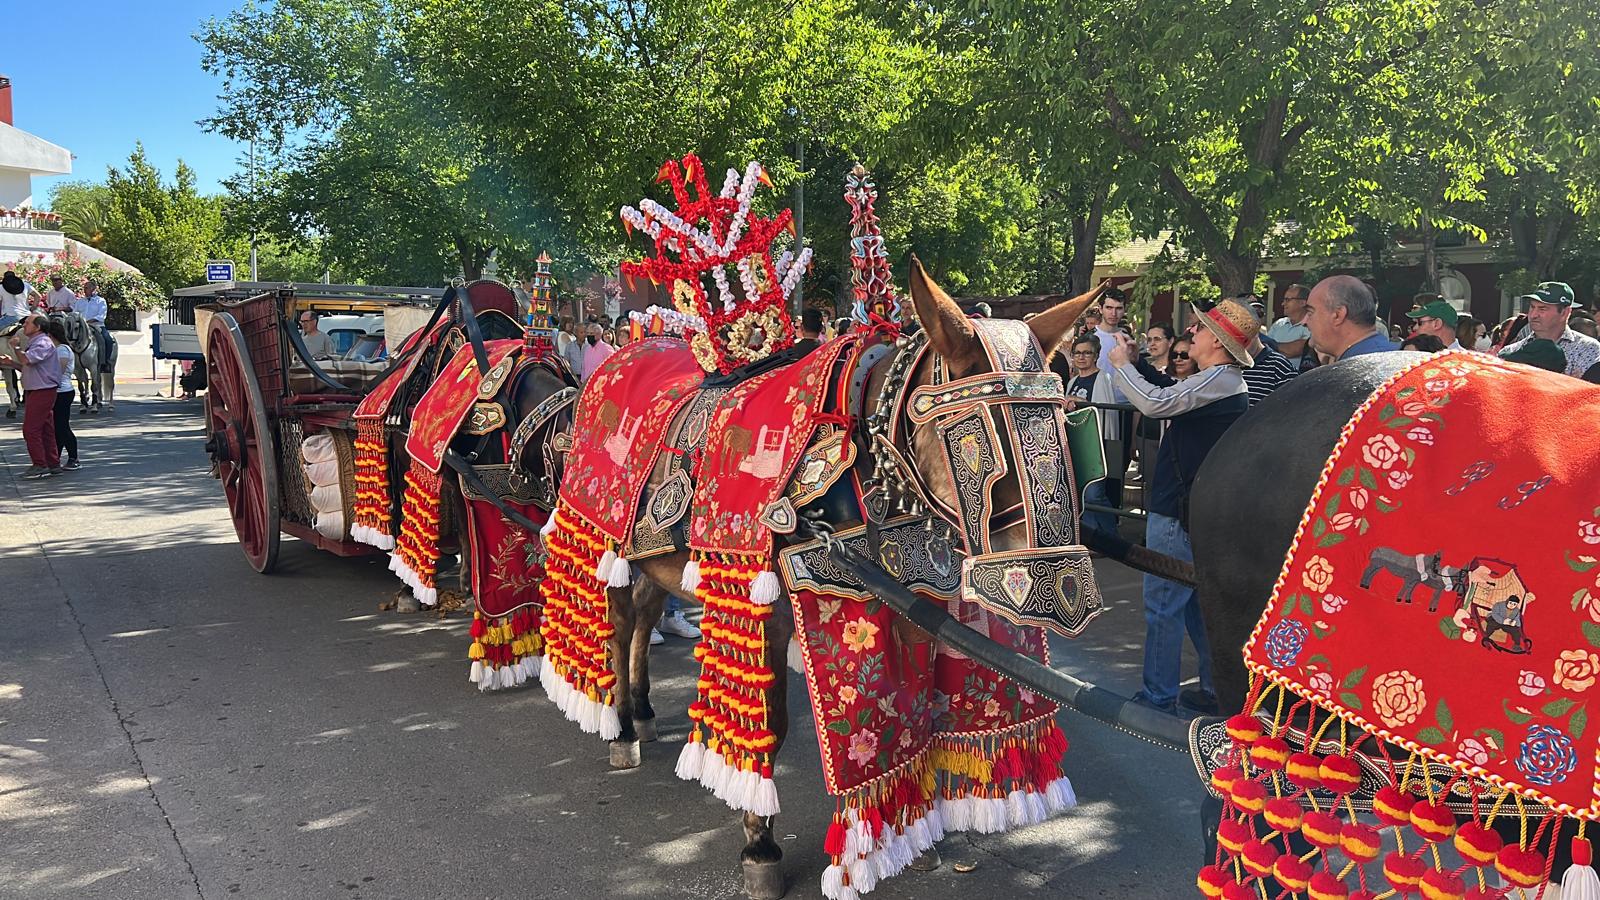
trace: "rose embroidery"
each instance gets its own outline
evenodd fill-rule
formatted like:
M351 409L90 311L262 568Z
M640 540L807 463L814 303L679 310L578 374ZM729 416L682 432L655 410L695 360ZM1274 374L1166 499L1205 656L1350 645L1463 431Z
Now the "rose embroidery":
M1579 525L1579 537L1584 543L1592 545L1600 544L1600 523L1589 521L1582 521Z
M1577 756L1570 738L1553 727L1538 724L1530 725L1528 734L1521 745L1515 765L1533 784L1550 785L1564 781L1577 766Z
M1583 692L1595 684L1600 670L1600 656L1590 651L1576 649L1561 651L1556 662L1553 680L1557 686L1575 693Z
M1329 518L1329 525L1336 531L1345 531L1355 524L1356 520L1352 513L1340 512Z
M1585 592L1579 597L1578 601L1586 611L1592 621L1600 624L1600 593L1591 590Z
M1310 676L1308 680L1308 685L1312 690L1324 695L1331 695L1334 682L1331 673L1324 671L1317 671Z
M1409 482L1412 478L1412 472L1403 470L1394 470L1389 473L1387 480L1390 487L1396 490L1403 489Z
M1270 662L1281 669L1291 667L1300 654L1309 631L1305 625L1297 620L1291 619L1278 622L1268 634L1265 643L1265 651Z
M1369 500L1369 495L1367 489L1360 487L1356 487L1351 490L1348 495L1352 506L1358 510L1364 510Z
M847 756L859 766L864 767L876 757L878 749L878 738L875 732L864 731L856 731L851 734Z
M1418 426L1411 429L1407 432L1407 438L1423 446L1432 446L1434 442L1433 436L1431 430L1423 426Z
M1459 757L1474 765L1481 766L1486 765L1489 760L1488 750L1481 741L1475 738L1469 738L1460 742L1457 749Z
M1531 671L1523 670L1519 673L1518 682L1518 688L1523 695L1531 697L1541 695L1546 690L1546 682L1543 677Z
M1426 705L1426 696L1421 679L1406 670L1397 670L1380 675L1374 680L1372 688L1372 702L1374 711L1383 723L1391 728L1412 724Z
M984 716L991 718L998 716L1000 711L1000 705L997 699L991 698L985 703L984 710Z
M1332 583L1334 571L1330 562L1322 556L1314 556L1307 564L1302 576L1303 585L1314 594L1324 593Z
M1393 467L1401 458L1402 454L1400 446L1394 438L1386 434L1381 434L1369 438L1362 450L1363 458L1370 466L1380 470L1387 470Z
M1405 416L1414 418L1427 411L1427 405L1420 401L1408 401L1399 409Z
M879 630L878 626L864 618L860 618L847 624L842 633L842 638L844 642L852 651L861 652L873 649L876 642L876 635Z
M1321 601L1321 608L1324 613L1330 615L1336 614L1346 607L1348 601L1342 596L1330 593L1324 595Z

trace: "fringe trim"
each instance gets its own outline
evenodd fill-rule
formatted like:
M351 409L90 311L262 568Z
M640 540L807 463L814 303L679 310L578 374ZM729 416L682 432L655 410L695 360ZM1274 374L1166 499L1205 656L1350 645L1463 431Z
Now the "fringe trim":
M388 534L368 525L356 523L350 527L350 536L352 540L386 551L392 551L395 546L395 539Z
M543 669L543 640L539 633L540 612L538 607L525 607L509 616L487 617L476 610L470 630L473 640L468 653L472 663L469 673L469 681L477 685L481 691L498 690L521 686L531 679L538 678Z
M618 560L614 551L607 548L605 538L562 502L550 517L556 524L547 539L548 556L541 590L544 604L538 631L544 646L545 662L538 676L546 695L569 720L577 723L582 730L612 741L622 733L612 693L616 680L609 657L609 643L614 635L602 574Z

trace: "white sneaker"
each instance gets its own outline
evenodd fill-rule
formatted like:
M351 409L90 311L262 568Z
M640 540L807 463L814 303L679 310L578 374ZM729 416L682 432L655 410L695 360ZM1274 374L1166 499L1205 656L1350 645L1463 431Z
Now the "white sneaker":
M649 644L652 646L663 644L665 640L661 632L655 628L651 629Z
M679 637L692 640L698 640L701 636L701 630L686 619L681 609L672 613L663 616L658 627L660 631Z

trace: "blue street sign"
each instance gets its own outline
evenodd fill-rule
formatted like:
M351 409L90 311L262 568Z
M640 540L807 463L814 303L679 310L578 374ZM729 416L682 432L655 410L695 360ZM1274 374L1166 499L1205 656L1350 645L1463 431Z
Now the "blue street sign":
M213 260L207 262L206 271L206 282L229 282L234 280L234 263L229 260Z

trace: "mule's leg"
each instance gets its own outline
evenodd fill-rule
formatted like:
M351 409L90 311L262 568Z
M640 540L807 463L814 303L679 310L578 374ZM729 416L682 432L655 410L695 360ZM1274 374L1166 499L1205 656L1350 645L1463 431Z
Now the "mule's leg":
M753 900L776 900L784 895L786 888L781 862L783 854L781 848L773 838L776 816L758 816L748 812L741 814L747 842L741 853L741 859L747 895ZM774 675L774 683L765 696L769 711L769 726L776 738L773 754L774 760L784 744L789 724L787 704L787 647L793 631L793 618L786 603L779 603L766 625L766 661Z
M656 716L649 698L650 688L649 668L650 634L653 625L660 619L667 595L667 591L646 577L635 580L633 600L635 616L634 628L631 639L630 677L631 681L631 720L639 742L654 742L657 738Z
M633 721L632 680L631 661L637 617L633 599L636 588L608 588L606 592L614 633L609 643L609 651L616 677L613 695L616 699L620 730L619 736L610 743L610 766L616 769L629 769L639 767L641 760L638 736Z
M102 395L107 411L115 411L114 395L115 383L115 371L109 371L101 374L100 380L102 387Z
M1383 568L1382 563L1373 560L1364 571L1361 577L1359 584L1362 589L1369 589L1373 582L1376 574Z

